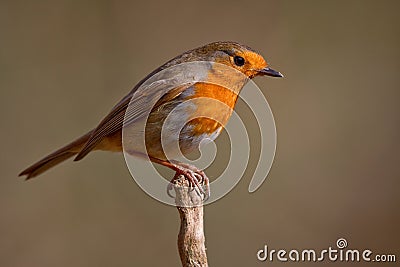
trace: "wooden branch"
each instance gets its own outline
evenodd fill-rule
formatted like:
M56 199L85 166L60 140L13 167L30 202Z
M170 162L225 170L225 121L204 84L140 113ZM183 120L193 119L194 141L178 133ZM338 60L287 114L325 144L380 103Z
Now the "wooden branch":
M180 231L178 237L178 248L182 264L183 267L208 266L205 244L204 228L203 221L203 201L201 196L194 190L189 188L189 184L187 180L184 176L180 175L173 182L176 195L175 201L180 217L181 224L180 225Z

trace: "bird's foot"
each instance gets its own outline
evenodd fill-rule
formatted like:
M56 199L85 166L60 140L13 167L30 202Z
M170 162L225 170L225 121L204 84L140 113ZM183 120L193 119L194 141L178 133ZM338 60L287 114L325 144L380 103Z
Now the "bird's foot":
M171 162L176 173L174 177L169 184L167 189L167 193L170 197L174 198L170 192L174 186L174 181L181 175L185 176L189 183L189 187L196 191L199 195L203 197L203 201L209 200L210 194L209 179L203 171L192 165L173 161L175 162Z

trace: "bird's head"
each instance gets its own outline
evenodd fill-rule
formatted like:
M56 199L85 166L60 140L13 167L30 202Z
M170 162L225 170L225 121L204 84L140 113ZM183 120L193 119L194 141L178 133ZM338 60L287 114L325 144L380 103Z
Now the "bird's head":
M185 60L212 61L226 65L235 69L246 75L247 77L252 78L256 76L261 76L284 77L281 73L270 68L264 57L250 47L234 42L225 41L227 42L214 42L192 50L187 52L184 56Z

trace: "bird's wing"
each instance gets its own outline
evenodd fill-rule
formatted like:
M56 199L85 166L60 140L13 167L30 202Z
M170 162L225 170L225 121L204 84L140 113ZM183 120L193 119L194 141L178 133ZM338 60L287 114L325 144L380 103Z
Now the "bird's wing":
M111 111L100 123L94 130L87 142L73 161L78 161L84 157L102 141L104 137L108 136L122 129L123 125L134 123L139 120L148 115L152 110L157 108L164 103L176 97L185 90L193 85L195 83L188 83L178 86L172 87L173 79L166 79L164 80L159 80L149 84L141 86L144 82L143 80L126 96L121 101L115 105Z

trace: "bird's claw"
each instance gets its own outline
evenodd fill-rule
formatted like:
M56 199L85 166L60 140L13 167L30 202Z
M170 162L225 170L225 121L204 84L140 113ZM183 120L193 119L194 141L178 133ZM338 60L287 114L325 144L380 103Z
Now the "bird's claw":
M179 176L181 174L185 176L189 183L189 188L190 192L194 190L195 190L198 195L202 197L203 201L207 201L210 197L210 191L209 180L208 178L203 171L195 171L188 169L186 169L181 171L177 171L176 175L174 177L170 182L167 188L167 193L171 198L175 198L176 197L171 194L171 192L174 187L174 182Z

